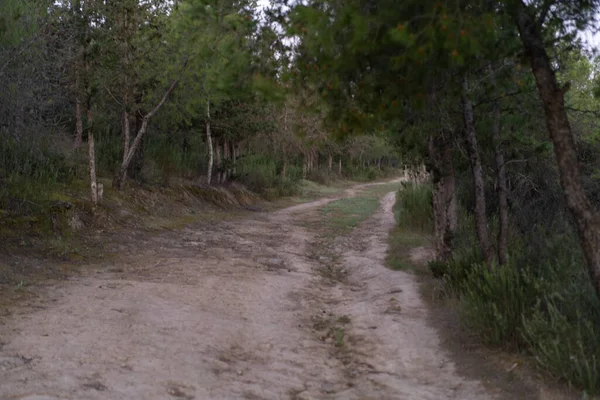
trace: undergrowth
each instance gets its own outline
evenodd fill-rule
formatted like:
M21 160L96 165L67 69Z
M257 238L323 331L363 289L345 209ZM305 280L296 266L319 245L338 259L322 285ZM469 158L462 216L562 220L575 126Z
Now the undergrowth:
M587 395L600 395L600 302L590 282L576 235L570 226L559 232L541 224L529 232L511 231L509 246L509 261L504 265L487 266L483 263L474 233L472 216L461 208L452 259L448 263L430 262L429 267L432 274L441 280L444 294L452 297L448 303L458 306L464 324L482 343L531 355L539 367L556 378L584 390ZM408 264L405 254L412 246L410 236L416 232L432 232L430 187L409 185L399 191L395 210L399 226L392 234L388 262L391 267L404 269ZM491 233L495 231L496 220L492 216L490 225Z
M390 235L388 252L387 257L387 265L394 270L404 270L412 268L409 255L409 251L413 248L428 245L432 229L431 212L431 188L427 185L415 185L403 182L400 190L398 190L396 197L396 202L393 209L396 219L397 225Z
M327 229L338 235L346 234L359 225L363 221L370 217L379 207L379 198L371 196L356 196L358 197L345 198L331 202L320 209L320 213L327 222Z

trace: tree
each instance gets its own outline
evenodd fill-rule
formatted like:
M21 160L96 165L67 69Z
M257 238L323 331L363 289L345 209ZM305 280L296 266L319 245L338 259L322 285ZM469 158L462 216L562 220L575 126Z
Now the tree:
M559 172L560 181L568 207L574 218L585 257L587 261L589 275L599 297L600 297L600 217L584 191L579 164L569 121L565 108L565 95L569 88L569 83L560 88L548 54L544 40L544 29L552 28L558 22L561 33L567 30L567 22L574 22L577 28L583 28L593 21L592 15L598 5L596 1L576 1L568 3L546 1L541 4L535 3L529 6L519 0L509 3L509 11L513 17L527 56L530 60L531 68L545 112L548 132L553 144Z

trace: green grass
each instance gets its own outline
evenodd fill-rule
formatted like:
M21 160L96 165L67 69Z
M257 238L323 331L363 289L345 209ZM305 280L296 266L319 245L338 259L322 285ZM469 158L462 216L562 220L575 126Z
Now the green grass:
M425 233L431 233L433 229L432 192L431 185L421 185L403 184L403 189L399 190L397 196L397 202L394 208L395 215L400 226L407 228L413 231L419 231Z
M344 188L344 182L334 186L328 185L330 186L323 185L312 181L306 180L301 180L300 185L300 197L297 198L297 201L302 203L312 201L318 198L338 194L342 192Z
M327 230L338 235L344 235L349 233L361 223L370 217L378 208L380 203L378 197L366 196L358 197L346 198L334 201L322 207L319 211L326 222L325 227Z
M390 233L389 240L389 246L386 261L388 267L394 270L408 270L423 271L423 269L416 269L410 260L409 253L411 249L416 247L427 246L431 244L431 240L429 236L420 232L398 226Z
M391 192L396 192L402 187L401 183L387 183L383 184L372 185L365 187L362 191L371 195L385 195Z
M409 253L412 248L431 245L431 219L430 188L425 185L414 186L405 183L396 185L403 187L398 190L396 203L394 209L397 225L390 234L389 239L389 247L386 262L389 268L396 270L412 270L422 272L423 268L417 268L411 263Z

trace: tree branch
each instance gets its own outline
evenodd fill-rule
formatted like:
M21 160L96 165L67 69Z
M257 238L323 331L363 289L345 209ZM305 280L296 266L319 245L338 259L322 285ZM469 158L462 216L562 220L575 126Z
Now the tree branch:
M144 117L144 119L148 120L163 106L166 101L168 97L175 88L177 84L179 81L179 79L175 79L170 86L163 96L159 103L147 114Z
M552 2L552 0L545 0L543 4L542 3L542 8L540 12L540 14L536 22L540 28L544 23L545 23L548 15L551 8Z

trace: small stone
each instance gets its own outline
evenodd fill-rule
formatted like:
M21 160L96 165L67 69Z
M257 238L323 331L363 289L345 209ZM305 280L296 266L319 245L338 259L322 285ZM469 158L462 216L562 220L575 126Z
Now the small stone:
M325 393L332 393L334 392L334 388L333 384L326 382L321 386L321 391L323 391Z
M237 373L240 377L241 376L243 375L243 371L242 370L238 370Z

